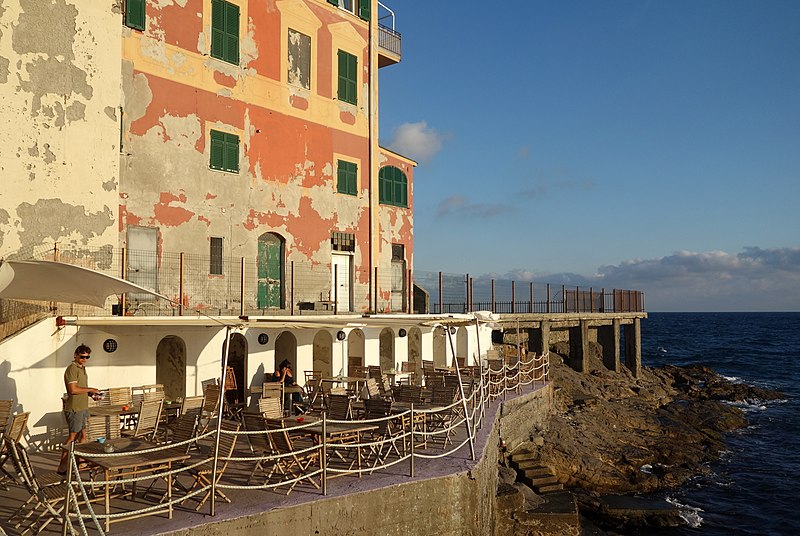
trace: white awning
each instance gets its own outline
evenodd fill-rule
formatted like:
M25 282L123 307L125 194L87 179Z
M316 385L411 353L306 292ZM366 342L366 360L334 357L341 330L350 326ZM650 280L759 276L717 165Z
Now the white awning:
M58 302L89 305L103 308L109 295L128 292L145 293L170 301L167 297L125 280L83 267L58 262L37 260L29 261L7 260L0 267L0 298Z

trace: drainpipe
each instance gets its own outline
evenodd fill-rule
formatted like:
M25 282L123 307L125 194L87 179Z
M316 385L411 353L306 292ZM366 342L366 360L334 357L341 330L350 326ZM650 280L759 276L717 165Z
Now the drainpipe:
M369 81L368 101L367 105L369 146L369 178L368 183L369 213L369 269L368 274L369 282L368 289L377 288L377 280L373 283L372 279L373 271L376 267L375 250L374 240L377 235L375 228L377 220L375 212L378 206L374 198L376 194L375 187L377 160L376 150L377 130L378 130L376 108L377 110L377 56L374 51L375 43L374 34L377 30L377 19L378 15L377 2L371 0L370 15L368 25L368 47ZM370 303L374 301L377 305L377 294Z

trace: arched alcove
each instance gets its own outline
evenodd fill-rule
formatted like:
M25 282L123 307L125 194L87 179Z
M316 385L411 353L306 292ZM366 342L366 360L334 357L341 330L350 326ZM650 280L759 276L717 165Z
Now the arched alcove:
M186 346L184 341L181 337L169 335L163 338L158 343L156 351L156 383L163 384L166 399L173 400L186 397Z
M228 366L233 369L236 383L235 390L231 389L231 385L226 385L226 395L229 401L246 402L246 398L247 382L246 378L247 366L247 352L248 350L246 337L239 333L233 333L230 338L231 342L231 350L228 356ZM225 345L223 345L223 352L225 352Z
M275 361L273 371L277 369L278 364L282 362L284 359L288 360L294 373L295 381L298 381L296 364L297 366L297 340L293 333L284 330L277 338L275 342Z
M313 342L313 370L317 370L322 371L323 376L333 376L332 367L332 355L333 339L331 335L328 331L320 330L315 336Z
M389 328L384 328L379 335L379 353L380 359L379 363L381 368L384 373L389 370L395 368L394 355L394 348L395 336L393 331Z
M365 338L363 331L359 329L354 329L349 334L347 339L348 343L348 375L352 375L351 368L353 366L364 366Z
M456 356L461 359L466 366L471 364L468 359L469 335L468 328L463 326L458 328L455 339L456 349Z
M422 333L420 329L416 327L414 327L408 330L408 358L411 370L413 370L418 383L420 383L422 378Z
M433 359L435 367L446 367L448 358L447 353L447 346L445 329L442 327L436 327L433 332Z

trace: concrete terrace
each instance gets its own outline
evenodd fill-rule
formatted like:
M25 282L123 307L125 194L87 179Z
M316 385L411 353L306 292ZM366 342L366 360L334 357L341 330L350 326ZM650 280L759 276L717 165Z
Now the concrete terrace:
M487 405L481 427L475 431L475 461L471 459L468 443L449 456L431 459L415 458L415 477L409 477L410 465L408 459L364 477L346 476L327 480L327 495L307 484L301 484L288 496L283 487L275 490L223 490L232 500L231 505L217 500L216 516L210 517L208 502L199 513L194 511L195 501L177 505L172 520L163 514L113 523L110 532L119 535L154 534L193 534L199 528L203 534L257 533L261 535L282 534L422 534L435 527L438 534L484 534L490 532L494 523L494 498L497 486L497 463L500 455L499 444L501 435L510 446L525 441L532 426L543 421L550 412L552 390L550 383L536 385L520 387L520 392L508 391ZM4 520L29 496L22 486L11 484L8 491L1 491L0 517L8 534L16 534ZM53 470L57 462L55 453L34 453L31 457L37 470ZM241 466L228 469L222 481L228 484L244 484L251 470ZM246 436L240 436L236 455L250 455ZM112 503L112 513L130 507L131 501L118 499ZM62 527L60 523L50 523L43 534L60 534ZM467 436L463 425L452 443L457 446ZM87 519L87 534L101 533ZM440 454L443 450L436 448L422 451L426 454Z

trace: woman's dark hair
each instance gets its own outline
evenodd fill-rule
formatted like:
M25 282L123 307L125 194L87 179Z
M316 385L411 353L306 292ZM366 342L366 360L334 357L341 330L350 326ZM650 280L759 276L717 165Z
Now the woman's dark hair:
M282 369L290 367L291 365L290 361L288 359L284 359L279 365L279 369L283 370Z

